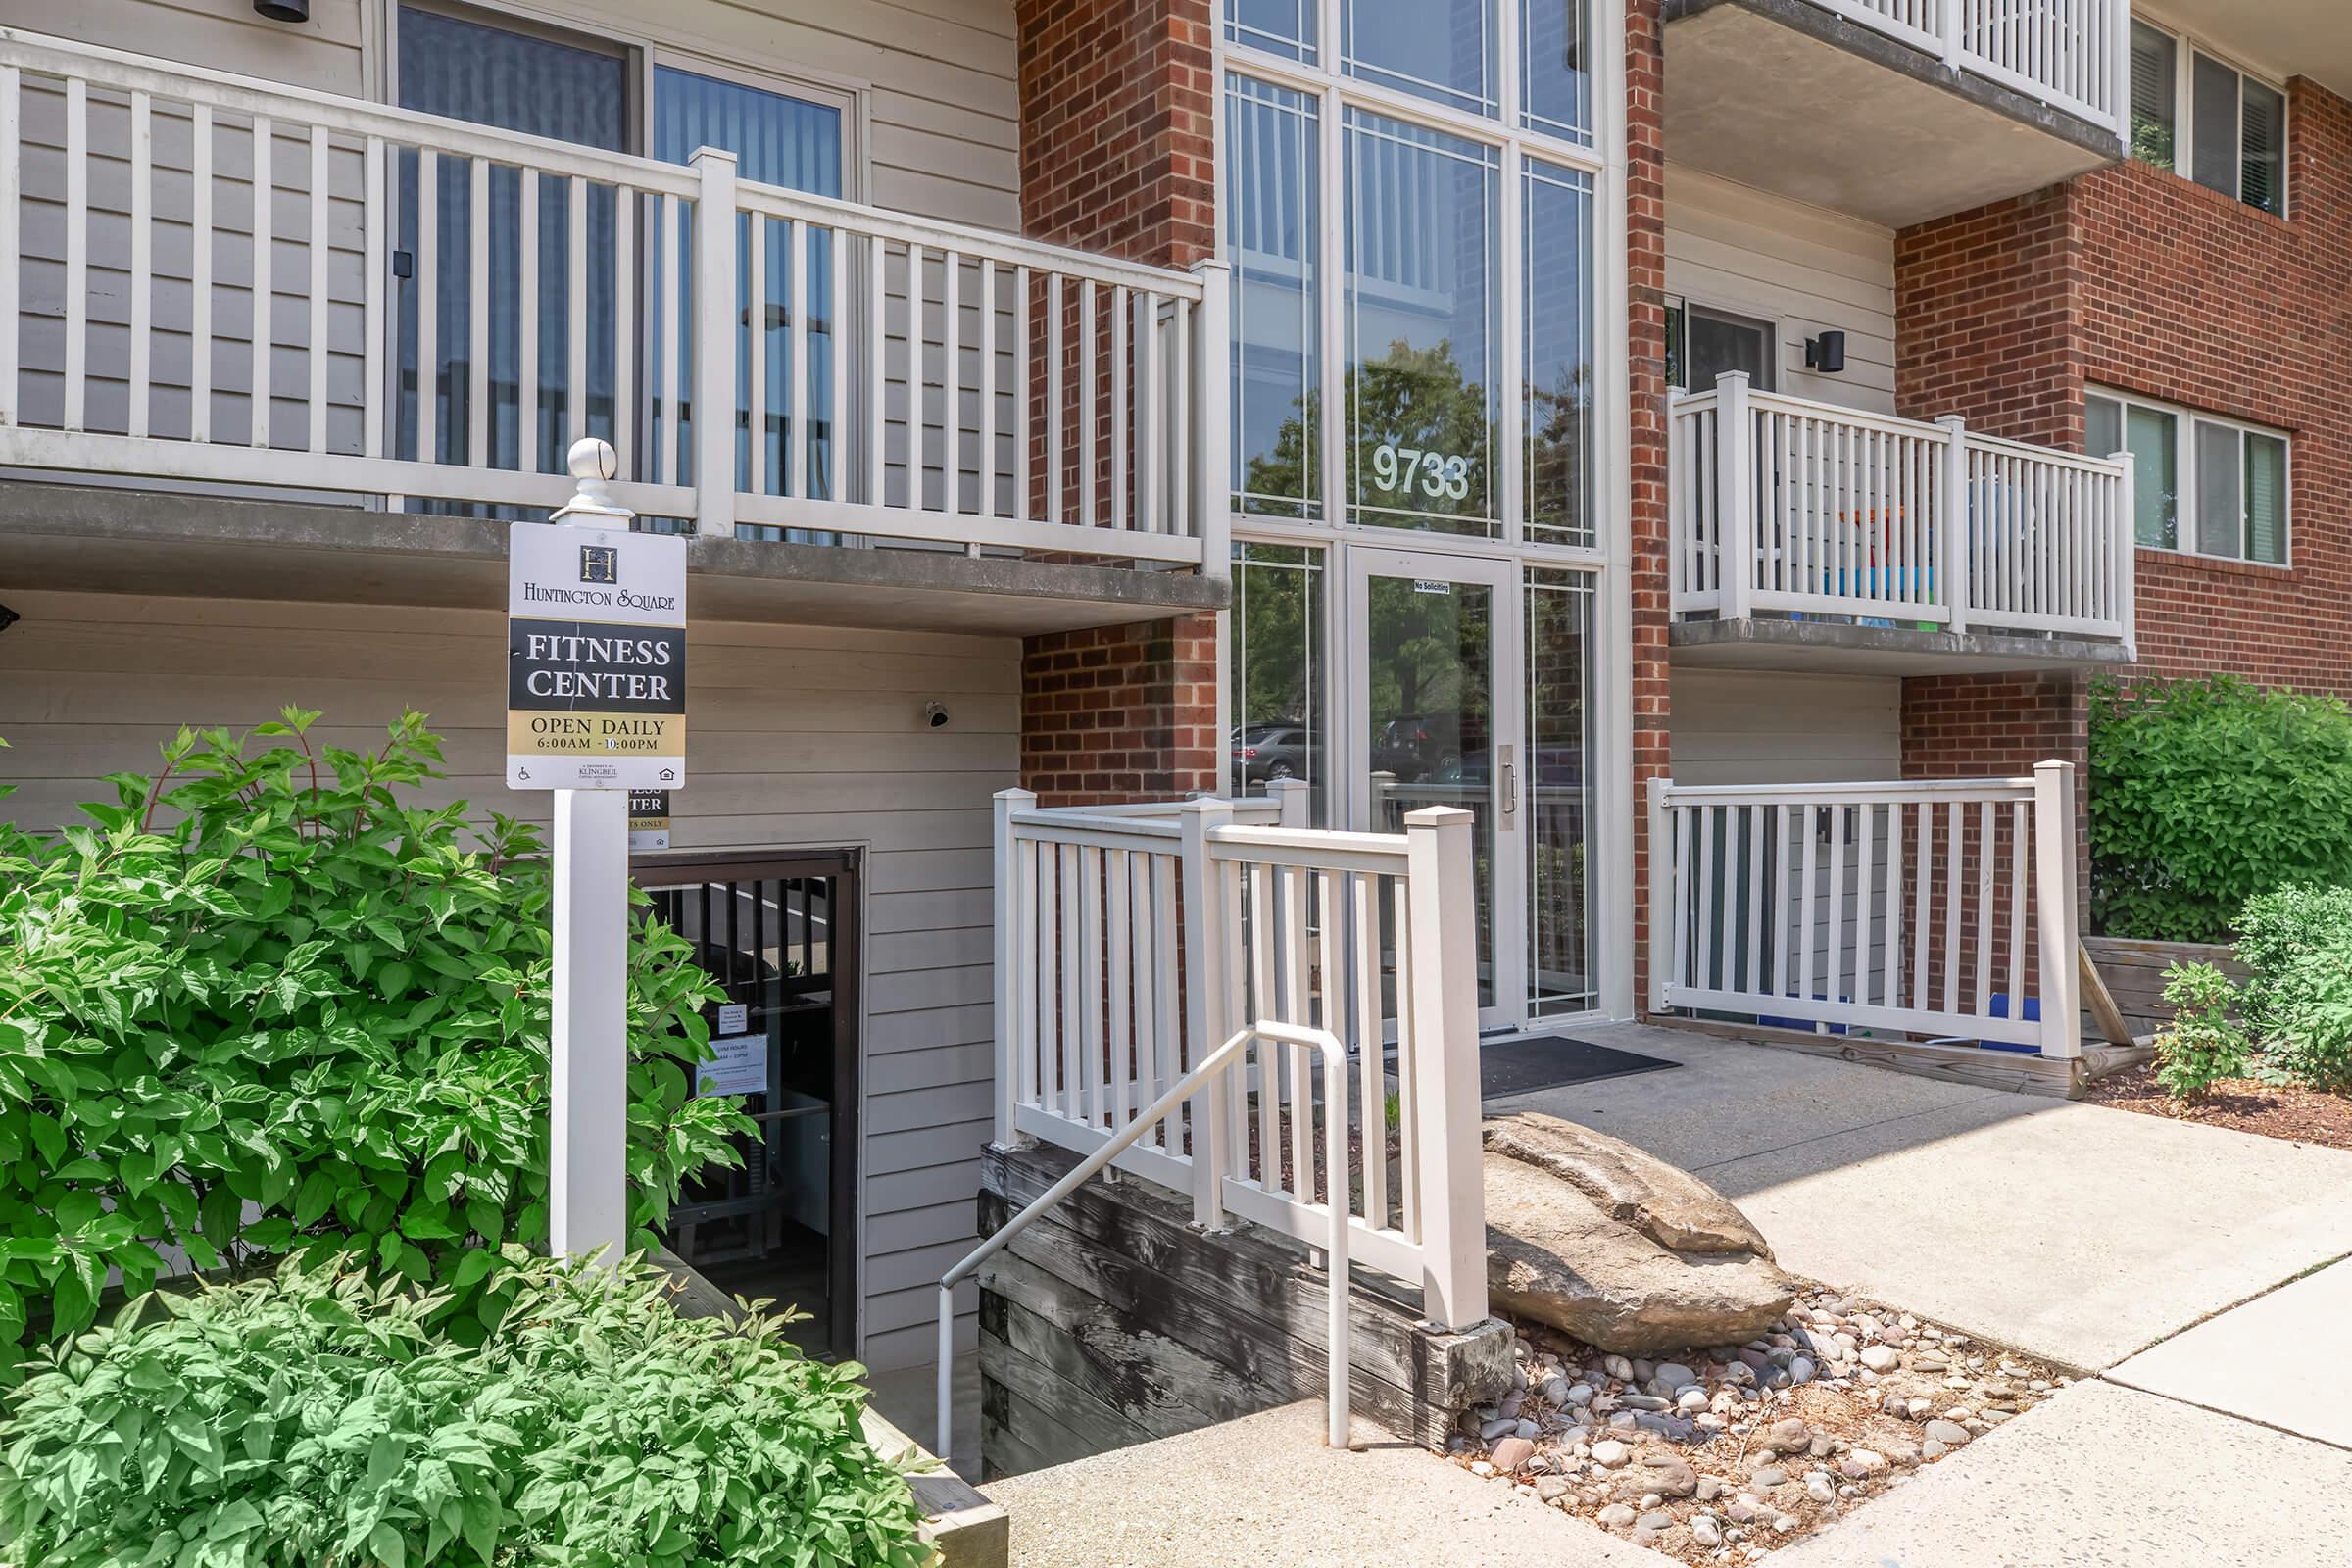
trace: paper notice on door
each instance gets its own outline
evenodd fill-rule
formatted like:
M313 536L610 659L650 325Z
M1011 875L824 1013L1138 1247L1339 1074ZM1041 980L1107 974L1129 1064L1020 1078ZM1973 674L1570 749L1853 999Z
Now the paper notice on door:
M696 1066L696 1096L763 1094L767 1091L768 1044L764 1034L724 1035L711 1040L712 1058Z
M717 1034L729 1036L740 1035L748 1032L748 1004L723 1004L718 1007Z

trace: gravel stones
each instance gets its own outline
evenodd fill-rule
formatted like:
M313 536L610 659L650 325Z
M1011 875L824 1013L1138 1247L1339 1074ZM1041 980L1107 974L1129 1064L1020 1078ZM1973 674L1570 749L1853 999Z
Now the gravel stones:
M1971 1435L1966 1428L1955 1422L1939 1419L1928 1420L1922 1434L1926 1440L1940 1443L1948 1449L1964 1446L1970 1441Z
M1673 1455L1651 1454L1644 1456L1643 1463L1649 1470L1648 1482L1662 1496L1680 1498L1692 1496L1698 1489L1698 1474L1689 1463Z
M1859 1359L1864 1366L1875 1373L1886 1374L1900 1365L1900 1352L1892 1347L1881 1344L1869 1346L1859 1351Z
M1592 1446L1592 1457L1596 1463L1611 1469L1624 1467L1631 1461L1632 1449L1623 1441L1605 1440Z
M1814 1434L1802 1418L1787 1417L1774 1422L1766 1436L1765 1443L1773 1451L1789 1454L1804 1453L1809 1447Z

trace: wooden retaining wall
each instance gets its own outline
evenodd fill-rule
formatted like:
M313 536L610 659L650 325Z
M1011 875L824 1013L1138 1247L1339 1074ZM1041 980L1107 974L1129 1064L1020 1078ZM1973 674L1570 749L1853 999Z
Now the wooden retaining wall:
M2122 1012L2136 1034L2152 1033L2171 1023L2174 1009L2162 1001L2165 972L2175 964L2201 961L2216 964L2235 983L2242 986L2249 975L2229 945L2164 942L2107 937L2084 936L2082 941Z
M1325 1393L1326 1278L1291 1239L1240 1221L1232 1232L1210 1235L1192 1229L1190 1201L1150 1184L1123 1175L1114 1183L1092 1181L1021 1232L980 1273L981 1467L985 1478L1033 1470L1193 1430ZM1351 1409L1404 1437L1439 1445L1462 1407L1500 1396L1513 1375L1510 1330L1493 1320L1464 1334L1432 1333L1418 1326L1417 1293L1397 1288L1378 1292L1360 1275L1352 1293ZM990 1235L1077 1162L1063 1151L1041 1147L986 1154L980 1204L982 1230Z

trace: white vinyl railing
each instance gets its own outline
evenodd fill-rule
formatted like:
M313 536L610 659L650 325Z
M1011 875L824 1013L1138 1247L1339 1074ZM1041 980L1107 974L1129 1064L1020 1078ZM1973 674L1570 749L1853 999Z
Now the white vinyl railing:
M0 28L0 465L386 497L401 506L554 508L570 493L563 457L581 434L609 438L622 456L621 504L710 535L884 541L1064 552L1223 568L1226 282L1217 263L1176 272L737 179L734 156L705 148L682 167Z
M2078 992L2074 769L2070 763L2049 760L2028 778L1886 783L1706 787L1652 781L1649 943L1652 1007L1731 1016L1786 1027L1860 1030L2021 1047L2060 1059L2082 1054Z
M1486 1317L1486 1257L1480 1163L1470 813L1441 807L1411 813L1401 835L1308 830L1302 784L1274 785L1294 805L1283 823L1265 823L1265 805L1196 799L1169 809L1039 808L1026 791L1004 791L997 799L998 1141L1037 1139L1088 1155L1131 1129L1139 1114L1238 1031L1261 1025L1328 1032L1350 1061L1344 1094L1318 1088L1307 1049L1260 1043L1250 1070L1227 1073L1120 1151L1115 1166L1193 1196L1197 1221L1214 1227L1229 1212L1322 1249L1335 1203L1348 1214L1352 1258L1423 1289L1426 1319L1459 1329ZM1352 1150L1351 1161L1334 1166L1332 1148Z
M1670 578L1673 611L1745 620L1759 612L1857 617L1957 632L1986 629L2049 632L2133 643L2133 478L2129 455L2094 459L1971 433L1957 416L1927 423L1751 389L1744 372L1726 372L1713 391L1674 399L1670 423Z
M2129 94L2129 0L1813 0L1823 8L1937 56L1947 65L1984 77L2125 134Z

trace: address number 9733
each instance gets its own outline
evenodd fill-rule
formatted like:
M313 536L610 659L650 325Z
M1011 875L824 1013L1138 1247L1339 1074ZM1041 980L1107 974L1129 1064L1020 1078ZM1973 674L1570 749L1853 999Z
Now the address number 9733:
M1372 476L1375 487L1395 495L1410 495L1416 488L1429 500L1466 500L1469 490L1468 458L1382 442L1372 452Z

